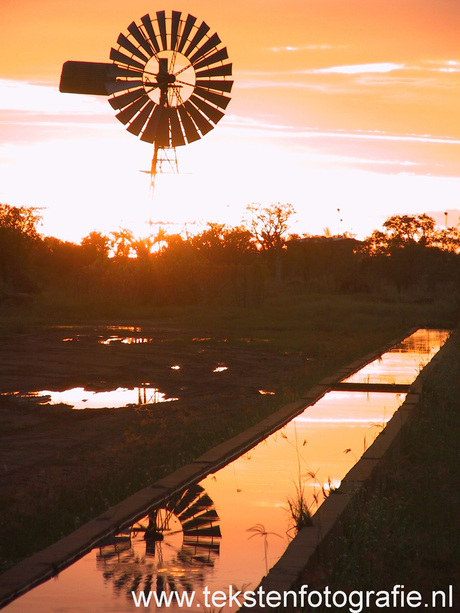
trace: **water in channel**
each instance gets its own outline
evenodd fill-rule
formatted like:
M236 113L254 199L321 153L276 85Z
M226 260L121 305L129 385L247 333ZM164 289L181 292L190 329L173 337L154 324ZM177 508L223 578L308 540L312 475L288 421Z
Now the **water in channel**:
M194 605L186 608L171 604L167 611L205 610L204 590L228 592L230 586L240 589L255 589L261 579L280 557L295 533L288 504L303 494L312 513L332 488L337 487L345 475L369 446L404 400L406 394L387 392L361 391L331 391L248 452L171 499L163 509L152 510L150 517L142 518L129 530L102 544L51 580L35 588L6 607L6 613L63 613L124 612L138 610L130 592L152 591L167 598L173 591L195 593ZM449 331L419 330L394 348L347 379L351 383L411 383L447 339ZM153 611L158 608L152 600L148 610Z

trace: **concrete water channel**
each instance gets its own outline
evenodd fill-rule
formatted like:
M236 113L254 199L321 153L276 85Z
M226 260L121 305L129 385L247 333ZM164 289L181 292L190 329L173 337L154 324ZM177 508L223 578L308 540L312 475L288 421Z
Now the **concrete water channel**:
M180 489L119 532L106 538L89 552L53 578L32 589L6 606L6 613L64 613L123 612L138 610L133 595L152 594L148 610L157 610L157 598L168 599L174 592L194 594L193 605L180 607L174 600L167 610L206 610L206 589L208 594L233 589L253 590L283 554L296 532L292 510L302 500L313 514L384 429L386 424L404 401L411 384L448 338L449 331L420 329L348 377L338 379L322 397L307 406L287 423L228 463L211 471L203 478ZM206 453L198 462L206 463Z

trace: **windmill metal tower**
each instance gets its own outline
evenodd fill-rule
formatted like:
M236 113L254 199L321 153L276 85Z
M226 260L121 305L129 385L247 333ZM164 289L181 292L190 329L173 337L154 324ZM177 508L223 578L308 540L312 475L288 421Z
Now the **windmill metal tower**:
M127 126L127 130L141 139L154 145L153 158L150 172L152 187L156 176L166 164L177 170L176 148L198 140L213 128L222 117L229 102L233 81L228 79L232 74L232 64L227 62L228 54L217 33L210 34L210 27L204 22L199 22L196 17L175 11L167 15L165 11L158 11L153 19L148 13L140 19L140 23L132 22L127 29L127 35L120 33L117 40L118 48L111 48L110 55L111 63L67 61L63 66L59 88L61 92L107 96L110 104L117 111L116 118Z

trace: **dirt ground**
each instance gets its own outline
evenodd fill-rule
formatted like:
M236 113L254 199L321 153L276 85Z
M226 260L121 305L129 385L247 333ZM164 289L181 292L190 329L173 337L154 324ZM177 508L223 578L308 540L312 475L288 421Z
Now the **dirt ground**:
M194 330L170 328L164 326L115 328L110 326L92 326L43 328L33 332L4 338L0 346L0 493L25 490L33 483L36 491L37 481L45 479L43 469L48 467L56 473L64 457L112 447L122 440L127 427L140 416L136 407L103 409L74 409L67 405L44 404L36 398L27 394L43 390L59 391L77 387L98 391L140 387L148 383L176 401L156 403L153 419L183 411L216 420L216 405L220 412L238 410L239 399L256 403L269 401L274 395L261 392L280 393L287 373L305 369L307 357L297 354L285 354L271 350L269 339L255 340L245 338L229 340L210 336Z

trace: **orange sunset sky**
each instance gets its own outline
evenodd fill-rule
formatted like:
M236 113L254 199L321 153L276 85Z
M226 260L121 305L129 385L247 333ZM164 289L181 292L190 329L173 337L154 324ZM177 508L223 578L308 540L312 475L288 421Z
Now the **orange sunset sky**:
M459 223L460 191L460 2L456 0L233 0L229 2L202 0L153 2L144 0L0 0L0 203L43 207L43 233L76 242L93 230L109 231L128 226L141 236L149 231L145 221L161 222L166 231L212 220L238 225L248 203L292 202L296 212L292 232L321 233L327 226L333 233L347 231L363 238L392 214L428 212L443 226L447 210L449 226ZM67 60L106 62L120 32L126 33L129 23L162 9L188 12L207 22L228 48L235 83L224 119L201 140L177 149L181 175L160 176L152 199L148 175L138 171L150 168L153 147L127 132L104 97L58 93L62 64Z

